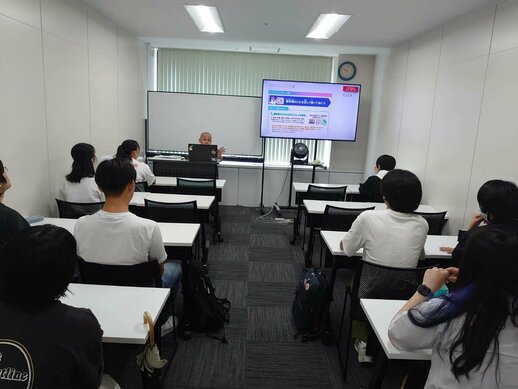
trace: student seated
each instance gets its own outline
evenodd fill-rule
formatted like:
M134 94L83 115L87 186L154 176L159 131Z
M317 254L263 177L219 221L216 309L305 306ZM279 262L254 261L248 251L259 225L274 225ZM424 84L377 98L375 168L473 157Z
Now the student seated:
M212 143L212 137L211 133L207 132L202 132L200 135L199 139L199 143L202 144L207 145L211 145ZM223 158L223 154L227 151L224 147L219 147L221 148L218 148L216 156L218 160Z
M66 177L66 181L60 191L60 198L65 201L80 203L92 203L104 201L104 196L95 182L95 173L94 164L96 160L95 149L92 145L85 143L78 143L71 148L71 155L73 159L72 170Z
M458 245L454 248L448 247L440 247L441 251L447 252L452 254L452 259L454 264L458 264L460 261L464 252L464 248L469 237L473 232L479 229L499 229L518 234L518 187L512 182L500 180L490 180L482 185L477 194L477 200L479 204L480 212L475 213L468 226L466 231L459 231Z
M385 175L381 183L381 192L388 208L384 210L370 210L362 212L353 223L350 229L340 243L340 247L344 252L346 256L354 256L358 249L363 248L363 261L386 266L399 267L416 267L420 258L424 258L424 247L429 227L425 219L418 215L413 214L420 204L422 193L421 183L417 177L409 171L396 169L389 172ZM372 358L366 354L367 327L355 323L352 336L357 339L355 346L358 351L360 362L372 362Z
M125 140L122 144L118 146L116 157L119 158L128 159L132 164L136 171L136 187L135 191L141 192L145 190L146 185L149 186L153 185L156 180L155 176L152 172L150 168L146 163L138 161L137 159L140 153L140 147L138 142L134 140Z
M6 169L0 159L0 251L13 234L21 230L29 227L28 222L16 211L3 204L4 196L5 192L11 187L11 182L7 172L7 167Z
M495 229L477 229L467 241L464 254L458 268L438 269L427 269L423 279L423 284L392 320L389 329L389 337L394 345L401 350L432 349L431 366L425 388L518 388L518 260L518 235ZM455 291L437 298L430 297L447 281L457 281Z
M0 374L0 387L47 388L76 388L93 389L99 387L103 370L102 331L97 320L89 309L71 307L60 302L59 298L65 294L76 267L76 243L73 236L65 229L49 225L26 228L14 235L4 248L0 256L0 343L1 369L4 373ZM4 374L8 370L13 373Z
M77 220L74 231L77 242L77 254L87 262L92 262L111 265L132 265L152 260L159 262L163 287L172 289L173 296L177 294L182 273L181 267L178 263L170 261L166 262L167 256L158 224L154 221L139 217L130 212L128 208L135 188L136 171L128 160L116 158L101 163L98 167L95 179L100 189L105 195L106 200L103 209L92 215L84 216ZM172 329L172 317L167 328L163 328L163 335Z
M363 183L359 185L359 191L361 195L362 200L366 201L377 202L383 202L383 198L381 194L380 187L381 181L387 173L395 168L396 162L395 158L389 155L381 155L377 160L374 168L376 175L371 176Z

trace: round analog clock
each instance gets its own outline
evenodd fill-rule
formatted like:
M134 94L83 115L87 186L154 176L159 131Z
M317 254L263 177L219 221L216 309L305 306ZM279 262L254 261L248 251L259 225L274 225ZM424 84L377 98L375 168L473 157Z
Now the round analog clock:
M346 61L342 63L341 63L338 69L338 75L342 81L349 81L353 79L355 77L357 69L354 63L350 61Z

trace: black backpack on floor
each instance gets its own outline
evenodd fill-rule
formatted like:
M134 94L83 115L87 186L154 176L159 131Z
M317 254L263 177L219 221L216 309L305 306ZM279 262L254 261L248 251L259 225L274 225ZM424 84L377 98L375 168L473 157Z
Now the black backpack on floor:
M323 344L329 344L332 338L329 317L330 293L329 286L325 276L319 268L306 268L303 272L298 283L292 308L292 314L298 331L295 338L302 334L302 342L322 337Z
M186 291L188 295L188 305L187 310L189 311L190 321L193 329L201 331L212 332L217 331L227 323L229 323L230 317L229 311L231 304L229 300L225 299L220 299L215 296L215 290L208 276L207 267L198 261L191 261L189 265L189 278L188 287ZM226 343L225 335L219 339Z

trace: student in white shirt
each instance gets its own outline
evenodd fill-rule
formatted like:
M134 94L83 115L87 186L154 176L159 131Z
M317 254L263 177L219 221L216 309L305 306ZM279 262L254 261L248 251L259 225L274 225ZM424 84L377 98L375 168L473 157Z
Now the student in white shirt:
M153 185L156 180L155 176L152 172L149 166L143 162L138 161L137 159L140 153L140 147L138 142L134 140L126 140L118 146L116 157L121 158L129 159L134 167L136 171L136 185L137 183L136 191L144 191L145 184L149 185L147 186Z
M71 155L73 159L72 170L66 177L65 182L60 190L60 198L65 201L80 203L92 203L105 201L103 193L99 190L94 177L95 176L94 163L96 160L95 149L92 145L85 143L78 143L71 148Z
M419 259L424 258L424 246L429 227L425 219L412 213L419 207L422 196L422 189L420 181L415 174L405 170L396 169L387 173L381 182L381 192L388 209L382 210L371 210L362 212L353 223L350 229L340 243L340 247L347 256L354 256L359 249L363 248L363 261L386 266L399 267L416 267ZM352 336L356 338L355 347L357 349L359 362L372 362L372 357L367 355L366 344L369 328L365 323L355 321Z
M392 320L389 329L389 337L396 347L403 350L412 350L426 348L432 348L431 368L425 385L425 389L442 388L518 388L518 238L516 234L500 230L482 229L473 233L468 240L459 268L429 269L424 275L423 284ZM437 298L430 297L447 281L456 282L455 291Z
M104 192L106 199L103 209L92 215L84 216L77 220L74 231L74 235L77 241L77 254L87 262L116 265L131 265L153 260L159 262L163 287L172 289L173 296L177 294L182 273L181 266L176 262L170 261L166 262L167 256L158 224L154 221L136 216L128 210L129 203L134 194L136 171L127 159L116 158L102 162L98 167L95 179L100 189Z

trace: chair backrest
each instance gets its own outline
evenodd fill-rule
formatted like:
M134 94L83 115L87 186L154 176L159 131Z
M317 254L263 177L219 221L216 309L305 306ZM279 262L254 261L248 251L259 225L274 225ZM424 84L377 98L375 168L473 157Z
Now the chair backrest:
M135 192L147 192L149 191L147 182L138 182L140 183L135 183Z
M67 218L76 219L82 216L89 215L93 214L102 209L104 202L90 203L81 203L69 202L57 199L56 200L60 219L61 218Z
M145 213L146 217L157 222L189 223L199 223L199 219L197 205L197 201L180 202L176 203L160 202L145 199Z
M368 210L372 210L375 208L374 206L366 208L344 208L326 205L322 221L322 230L341 231L348 231L353 223L360 214L364 211Z
M162 284L159 265L157 261L150 261L132 265L110 265L91 262L87 262L78 257L78 266L82 283L91 284L126 286L149 287L162 287Z
M216 195L217 191L216 184L216 179L193 180L182 178L177 178L177 185L175 189L175 193L181 194L202 195Z
M415 214L423 217L427 221L429 226L429 230L428 235L442 235L442 229L447 211L443 211L445 212L430 213L414 212Z
M333 187L324 187L316 185L309 184L308 189L304 196L305 199L314 200L340 201L345 201L347 186Z
M424 267L391 267L362 261L353 281L353 294L358 298L371 298L395 300L407 300L414 294L417 288L421 283L425 271L430 268L434 267L435 265Z

